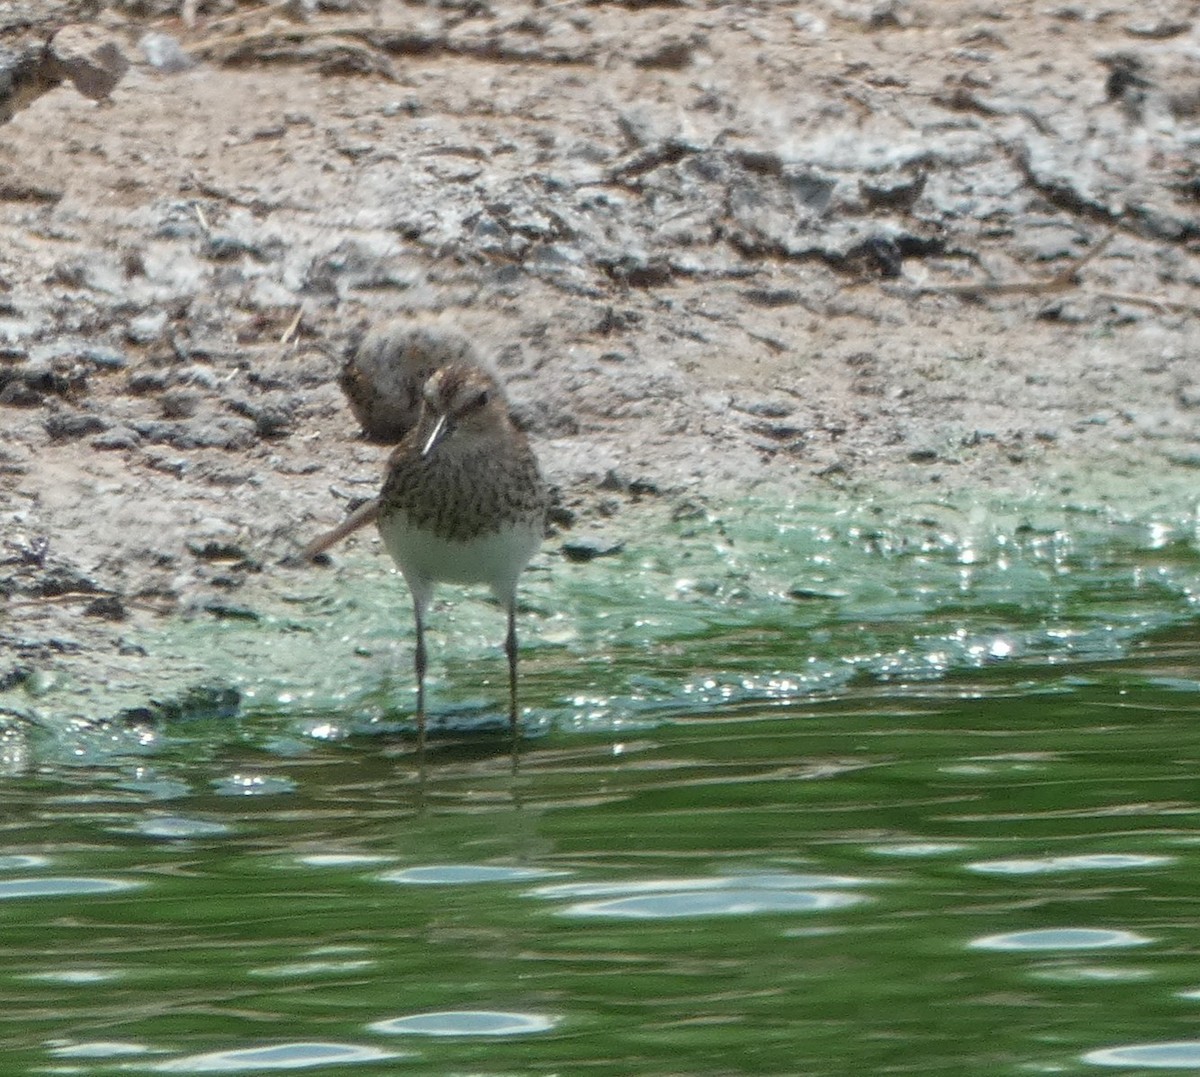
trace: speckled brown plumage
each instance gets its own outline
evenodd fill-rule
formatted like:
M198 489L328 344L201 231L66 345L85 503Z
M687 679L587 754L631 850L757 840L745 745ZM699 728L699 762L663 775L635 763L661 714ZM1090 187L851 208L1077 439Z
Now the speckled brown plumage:
M512 424L497 383L484 371L470 365L452 365L439 371L432 400L427 402L420 421L391 454L380 499L380 521L402 513L410 525L449 540L464 541L535 518L544 520L548 494L535 457L524 434ZM427 457L421 451L438 416L451 412L465 395L469 411L465 416L450 415L461 427ZM471 391L490 394L484 407L472 407Z
M469 339L458 332L439 325L415 326L405 322L396 322L379 327L354 338L348 348L338 381L355 416L369 441L396 445L416 423L421 409L423 388L429 377L442 367L453 364L484 366L483 362Z
M481 445L468 452L436 454L429 460L419 457L420 426L392 453L380 499L380 518L385 519L399 513L407 517L409 524L448 540L463 541L500 530L515 523L535 517L545 519L546 491L534 456L523 434L513 428L503 456L492 445Z

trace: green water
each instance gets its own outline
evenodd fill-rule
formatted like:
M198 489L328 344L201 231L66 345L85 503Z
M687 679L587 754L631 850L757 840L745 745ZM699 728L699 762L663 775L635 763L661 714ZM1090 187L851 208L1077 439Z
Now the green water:
M752 507L676 520L652 511L625 519L623 554L578 566L548 556L528 575L523 622L528 737L515 768L499 726L504 696L500 614L483 601L450 593L434 613L432 707L448 730L419 765L409 736L408 608L384 561L362 552L327 573L281 575L258 623L201 621L158 629L141 640L150 657L189 648L195 672L238 690L239 715L122 728L54 719L108 705L95 686L74 685L9 703L39 720L0 784L0 1072L16 1074L260 1073L367 1074L982 1074L1200 1071L1200 560L1195 519L1035 510L962 513L937 507L903 513Z

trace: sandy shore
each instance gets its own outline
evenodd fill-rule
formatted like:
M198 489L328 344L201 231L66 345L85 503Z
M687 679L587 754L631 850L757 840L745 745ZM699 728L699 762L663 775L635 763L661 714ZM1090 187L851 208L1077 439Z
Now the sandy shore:
M98 677L130 624L236 602L245 588L269 588L287 556L375 490L384 449L362 441L334 380L354 329L394 317L466 333L493 357L565 507L584 523L639 498L718 499L750 490L811 500L882 495L915 501L1013 496L1127 508L1192 500L1200 459L1196 305L1200 31L1183 3L1175 20L1084 5L937 3L510 3L467 8L384 2L378 15L320 13L311 24L205 25L179 38L199 62L174 75L150 67L137 43L145 27L114 23L135 65L104 104L58 88L4 126L0 234L0 684L10 691L86 661Z

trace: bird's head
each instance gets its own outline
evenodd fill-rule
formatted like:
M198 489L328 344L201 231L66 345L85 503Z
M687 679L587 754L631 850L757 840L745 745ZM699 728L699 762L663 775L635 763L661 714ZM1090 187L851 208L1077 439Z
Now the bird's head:
M438 369L425 383L423 391L424 419L422 426L421 458L428 458L449 438L466 441L494 434L508 425L507 409L503 393L499 385L491 375L477 366L457 364Z

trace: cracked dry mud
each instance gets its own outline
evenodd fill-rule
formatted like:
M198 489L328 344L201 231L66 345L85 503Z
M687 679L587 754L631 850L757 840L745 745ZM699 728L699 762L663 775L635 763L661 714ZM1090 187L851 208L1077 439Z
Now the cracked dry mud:
M583 519L613 516L632 498L725 499L747 492L812 501L875 497L910 502L1041 498L1050 503L1192 506L1200 457L1196 311L1200 245L1200 24L1193 4L910 2L404 3L386 1L365 11L320 11L306 24L242 14L194 27L104 13L133 67L99 105L62 86L34 101L1 129L0 192L0 685L13 690L46 673L102 680L122 657L127 625L175 615L243 616L304 568L286 558L376 489L385 449L362 440L335 383L345 343L362 324L398 317L464 332L492 355L565 507ZM171 75L151 66L138 42L148 30L173 33L197 64Z

